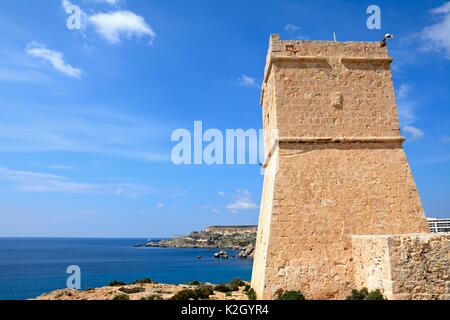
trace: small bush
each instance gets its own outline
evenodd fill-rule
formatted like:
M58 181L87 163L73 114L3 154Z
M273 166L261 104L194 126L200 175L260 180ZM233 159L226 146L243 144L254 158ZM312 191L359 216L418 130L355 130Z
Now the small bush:
M200 282L196 280L195 280L191 282L190 281L189 285L196 286L201 285L201 282Z
M247 292L247 296L249 300L255 300L257 299L255 290L252 288L250 288Z
M129 296L126 294L119 294L115 296L114 297L112 300L129 300Z
M198 299L196 294L195 291L196 290L187 289L183 289L175 294L171 299L172 300L196 300Z
M201 286L201 287L194 289L196 290L188 289L184 289L176 293L171 299L172 300L198 300L200 299L205 300L209 299L209 296L213 294L213 289L209 286Z
M230 292L228 292L224 295L227 297L233 296L232 295L232 293Z
M144 278L144 279L134 281L132 284L152 284L156 283L156 282L148 278Z
M228 285L224 284L219 284L214 287L214 291L223 292L221 293L226 293L232 291Z
M367 288L364 288L360 290L353 289L351 295L346 298L346 300L386 300L379 289L369 292Z
M236 278L229 282L230 286L234 286L241 287L246 285L244 281L243 282L240 278Z
M383 295L379 289L375 289L377 290L370 292L367 296L365 300L386 300L386 299Z
M251 289L250 285L246 284L245 283L243 292L246 293Z
M214 294L214 291L212 287L210 286L200 286L200 287L195 289L198 299L209 299L209 296Z
M122 286L126 285L126 283L119 281L113 281L111 282L110 282L109 286Z
M228 287L232 293L234 291L239 291L239 286L235 284L228 284Z
M148 296L145 296L141 297L140 301L141 300L152 301L159 300L163 300L161 296L162 295L152 295Z
M360 290L353 289L350 296L347 297L346 300L363 300L367 297L369 293L367 288L364 288Z
M304 294L302 292L298 291L289 291L283 292L283 291L279 293L277 300L305 300Z

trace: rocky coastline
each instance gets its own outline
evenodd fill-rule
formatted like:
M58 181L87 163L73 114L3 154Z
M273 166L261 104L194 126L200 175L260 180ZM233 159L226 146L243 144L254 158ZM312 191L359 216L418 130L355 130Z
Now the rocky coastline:
M256 241L257 226L213 226L201 231L195 231L186 236L177 237L155 241L150 241L144 244L139 244L135 247L148 247L171 248L207 248L216 249L220 250L214 255L215 258L222 259L227 259L231 257L245 259L253 257ZM231 254L225 250L232 250Z

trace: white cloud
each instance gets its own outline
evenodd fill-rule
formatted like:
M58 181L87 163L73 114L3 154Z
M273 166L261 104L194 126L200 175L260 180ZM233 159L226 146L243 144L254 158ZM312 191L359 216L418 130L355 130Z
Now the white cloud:
M258 85L256 81L256 79L244 74L242 74L238 79L238 84L243 87L258 87Z
M40 72L32 70L26 70L18 69L4 68L0 67L0 81L13 82L34 82L38 83L49 80L48 78Z
M92 26L98 34L110 42L116 44L120 43L122 38L126 39L148 37L150 40L151 45L157 36L151 26L146 22L144 18L130 11L122 10L107 12L94 13L91 15L86 14L82 9L81 11L82 29L85 30L88 26ZM91 2L104 3L110 5L117 6L123 2L122 0L90 0ZM71 13L70 8L73 4L68 0L62 0L62 6L67 13Z
M450 13L450 2L448 2L443 5L439 7L435 8L431 10L431 13L436 14L443 14Z
M129 39L135 37L137 38L146 37L150 38L150 45L156 36L156 34L153 30L150 25L148 25L143 17L139 16L132 12L128 11L114 11L116 12L102 13L98 13L89 17L89 21L93 24L99 34L110 42L116 44L121 42L121 38Z
M299 35L300 28L299 26L292 24L287 24L286 26L285 24L284 30L288 35L291 39L301 40L305 40L309 39L309 38L300 34Z
M398 113L402 131L406 134L410 141L415 141L423 139L425 134L422 130L413 125L417 120L416 112L417 102L410 97L411 93L413 90L413 85L406 83L400 85L397 91Z
M203 210L207 210L213 212L211 213L216 213L216 214L221 212L221 210L217 208L210 206L203 206L201 207Z
M101 3L105 3L111 5L117 5L123 1L121 0L93 0L94 2Z
M420 129L416 127L412 126L408 125L410 126L406 126L402 127L402 130L410 136L408 137L412 140L419 140L423 139L424 135L424 132Z
M230 211L234 213L236 213L241 210L246 210L257 209L258 207L259 206L252 201L250 192L247 190L237 190L237 195L235 200L236 201L226 206L228 207L225 207Z
M138 183L126 182L96 183L75 181L63 176L39 172L16 170L3 167L0 167L0 188L17 192L36 193L55 193L78 194L101 194L121 196L125 196L134 199L153 194L171 194L171 189L160 189L148 186ZM158 207L165 206L159 202Z
M408 97L412 89L412 85L410 84L401 84L398 90L398 95L399 99L404 99Z
M157 208L160 209L162 209L164 207L164 203L161 202L157 204Z
M284 30L288 32L295 32L300 30L300 27L297 26L293 24L287 24L286 26L285 24Z
M433 51L440 52L444 53L447 58L450 59L450 2L446 2L445 4L437 8L433 8L430 12L440 21L432 25L425 27L420 34L421 40L423 41L423 45L422 49L425 51Z
M134 198L150 194L157 192L157 190L143 185L131 183L118 183L106 184L79 182L71 180L63 176L39 172L26 171L16 170L0 167L0 182L2 182L2 189L5 188L4 184L6 183L6 189L19 192L40 193L48 192L53 193L62 193L75 194L94 193L115 195L124 195Z
M70 171L74 171L77 169L71 166L63 165L51 165L53 166L49 166L49 168L55 170Z
M170 134L170 128L159 126L152 119L144 118L138 118L130 114L109 108L99 108L94 106L72 105L65 105L64 109L60 105L50 106L34 105L32 109L27 106L16 105L12 106L4 101L0 101L0 127L2 131L0 138L0 152L72 152L93 154L110 157L128 158L136 160L152 162L161 162L170 161L170 151L164 152L164 137Z
M47 49L45 45L39 44L35 42L31 42L26 49L26 53L31 56L42 59L44 61L49 63L58 71L70 77L80 79L82 74L81 70L72 66L64 61L64 57L62 53L48 49Z
M398 111L400 122L402 126L413 124L416 120L416 115L415 111L417 106L417 102L411 99L410 95L413 89L413 85L408 83L400 85L397 90L397 95Z
M68 0L62 0L62 3L61 4L63 8L66 11L64 12L69 12L72 5L73 7L73 4Z
M222 191L218 191L217 195L218 194L220 196L225 196L225 193Z

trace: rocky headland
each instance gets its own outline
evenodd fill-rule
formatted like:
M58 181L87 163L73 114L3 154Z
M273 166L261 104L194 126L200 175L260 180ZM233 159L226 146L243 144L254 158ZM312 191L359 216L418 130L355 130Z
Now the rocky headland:
M257 226L211 226L202 231L195 231L190 234L189 235L156 241L152 241L138 246L169 248L214 248L221 249L215 255L216 258L220 258L227 259L231 256L245 259L253 256L256 240ZM224 250L234 250L234 253L229 253Z

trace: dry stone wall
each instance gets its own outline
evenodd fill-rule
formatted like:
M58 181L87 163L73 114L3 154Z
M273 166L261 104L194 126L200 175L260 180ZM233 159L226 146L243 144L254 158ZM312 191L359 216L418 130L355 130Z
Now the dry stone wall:
M355 271L355 283L358 288L366 287L371 290L380 289L388 299L403 300L446 300L450 299L450 234L414 234L412 235L385 235L353 236L352 242Z

